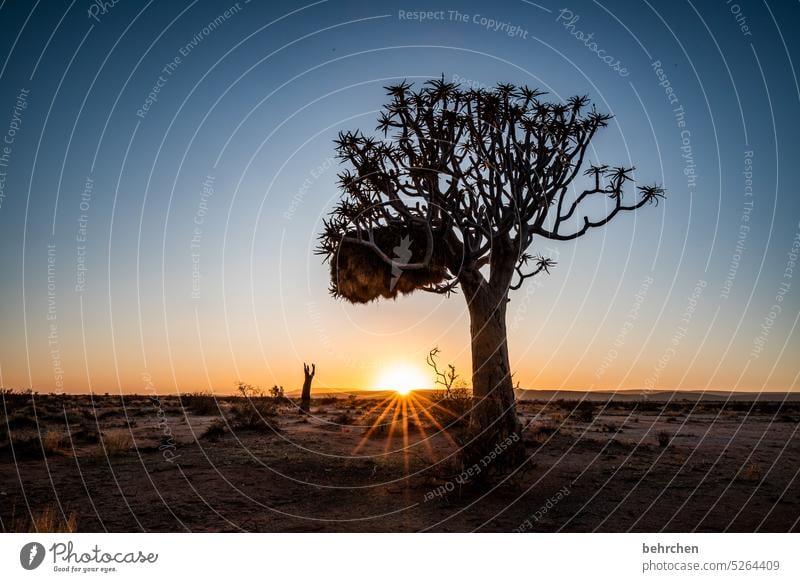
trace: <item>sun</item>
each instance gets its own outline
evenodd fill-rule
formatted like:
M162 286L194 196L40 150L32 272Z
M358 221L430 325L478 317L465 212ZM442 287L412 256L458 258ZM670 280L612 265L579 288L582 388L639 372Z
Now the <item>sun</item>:
M409 364L399 363L391 366L383 370L375 386L377 390L391 390L397 392L398 394L405 395L416 389L424 389L430 387L431 381L427 374L417 367Z

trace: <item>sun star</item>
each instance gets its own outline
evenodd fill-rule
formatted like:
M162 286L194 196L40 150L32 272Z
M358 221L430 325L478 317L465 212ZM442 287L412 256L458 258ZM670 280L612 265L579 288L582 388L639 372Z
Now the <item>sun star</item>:
M391 366L383 370L376 384L376 389L396 391L398 394L405 395L416 389L422 389L430 387L431 381L429 377L419 368L409 364L399 363Z

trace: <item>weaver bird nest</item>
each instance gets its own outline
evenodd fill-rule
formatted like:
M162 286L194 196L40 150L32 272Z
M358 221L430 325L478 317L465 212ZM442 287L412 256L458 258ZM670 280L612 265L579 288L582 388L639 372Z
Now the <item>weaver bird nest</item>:
M339 243L336 251L330 258L331 293L337 297L341 297L353 303L367 303L380 297L395 298L400 294L409 294L416 290L438 285L448 279L448 271L445 265L444 243L437 239L435 231L428 232L426 227L402 228L395 226L373 227L370 233L347 232ZM371 242L383 252L383 257L364 241Z

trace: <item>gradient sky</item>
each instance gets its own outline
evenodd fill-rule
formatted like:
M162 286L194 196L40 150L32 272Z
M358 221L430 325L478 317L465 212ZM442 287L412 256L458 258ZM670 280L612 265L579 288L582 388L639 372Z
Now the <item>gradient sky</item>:
M575 242L536 241L533 249L559 261L551 275L529 281L509 305L509 342L515 379L528 388L619 388L781 390L796 389L800 271L792 266L790 253L797 250L800 210L796 183L800 94L795 69L800 8L796 2L463 2L179 2L122 0L104 9L86 0L67 2L5 0L0 7L0 188L0 384L9 387L82 392L231 390L235 381L297 389L302 381L302 360L317 362L316 387L371 388L387 366L408 363L424 368L424 355L434 345L466 375L469 367L468 320L462 295L447 298L424 294L356 307L328 296L328 270L312 252L322 219L337 197L332 140L341 128L373 129L386 84L441 76L469 84L522 83L546 89L554 100L585 93L616 118L594 141L595 162L636 166L636 180L666 186L667 203L625 216ZM434 20L414 21L406 13L421 10L441 11Z

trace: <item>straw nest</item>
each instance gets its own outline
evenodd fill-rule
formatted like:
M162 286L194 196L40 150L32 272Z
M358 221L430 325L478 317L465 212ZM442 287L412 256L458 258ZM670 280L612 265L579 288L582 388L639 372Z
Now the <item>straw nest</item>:
M373 230L374 242L386 256L392 259L393 264L388 264L371 248L345 239L340 244L331 264L332 293L353 303L367 303L380 297L395 298L400 294L408 294L423 287L442 283L447 277L447 269L445 265L443 244L433 232L433 246L429 250L429 242L424 228L402 229L395 227L378 227ZM424 262L426 266L416 269L404 268L406 264ZM356 238L356 233L348 232L345 237Z

